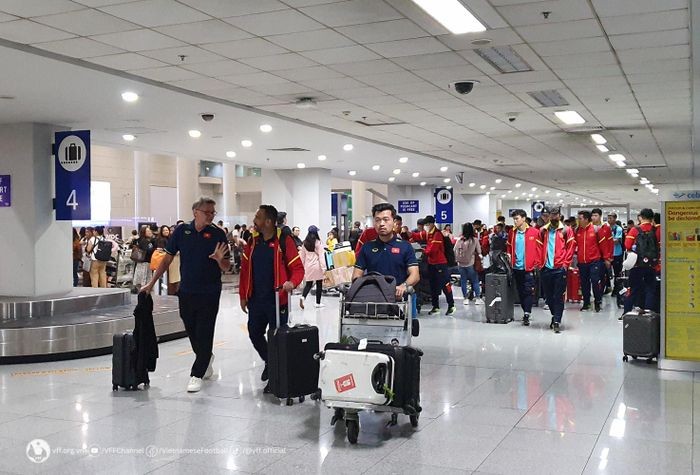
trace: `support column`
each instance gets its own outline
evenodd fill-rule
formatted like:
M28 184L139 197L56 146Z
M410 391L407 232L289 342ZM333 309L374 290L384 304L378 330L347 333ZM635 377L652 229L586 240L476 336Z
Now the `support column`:
M54 130L60 130L53 126L41 124L13 124L0 126L0 173L11 175L11 207L0 207L0 241L4 246L0 268L0 296L15 297L35 297L69 292L72 288L72 255L71 251L72 233L71 222L56 221L52 205L54 194L53 160L51 150Z
M418 213L400 213L403 219L403 224L412 229L416 227L418 219L434 213L434 199L433 194L435 190L431 187L412 186L398 185L388 185L388 202L398 209L398 200L419 200L419 208Z
M221 208L223 216L221 218L225 223L229 223L231 227L234 225L233 218L238 216L238 202L236 190L236 164L232 162L223 162L223 202Z
M367 196L368 194L366 184L365 182L353 180L352 183L351 193L352 201L352 219L350 224L351 228L355 221L359 221L363 225L365 222L365 218L371 214L371 202L369 206Z
M193 219L192 210L192 203L198 198L199 190L199 186L198 182L199 176L199 161L181 157L176 157L177 167L177 211L178 219L189 221Z
M134 203L135 204L134 211L135 222L145 220L151 216L150 189L150 158L148 153L138 151L134 151Z

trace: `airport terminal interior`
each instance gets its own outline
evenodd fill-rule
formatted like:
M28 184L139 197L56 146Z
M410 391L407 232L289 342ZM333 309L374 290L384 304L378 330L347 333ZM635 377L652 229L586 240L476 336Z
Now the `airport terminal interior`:
M700 186L695 155L700 137L700 83L694 75L700 49L700 0L0 0L0 287L0 474L342 473L355 474L700 474L700 312L695 301L700 265ZM288 324L271 333L267 365L260 355L260 318L274 320L274 298L289 289ZM377 286L371 299L361 300L361 281ZM144 353L157 349L157 359L146 365ZM201 335L208 321L214 338Z

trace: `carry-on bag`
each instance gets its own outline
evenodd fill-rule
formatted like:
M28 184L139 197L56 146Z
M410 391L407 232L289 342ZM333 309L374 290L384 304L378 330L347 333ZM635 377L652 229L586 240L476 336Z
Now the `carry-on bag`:
M394 363L391 357L382 353L362 351L334 350L326 350L321 361L319 378L322 398L326 401L343 401L376 405L387 405L392 402L394 379Z
M567 271L567 281L566 302L582 302L582 297L579 268L574 268Z
M652 312L648 312L639 314L633 311L625 314L623 317L623 361L628 361L628 357L631 356L636 360L638 357L647 358L647 363L651 363L655 357L657 359L660 352L660 317L658 313Z
M112 388L115 392L120 387L130 390L136 390L141 383L148 385L150 381L147 372L143 372L144 374L139 375L136 368L137 348L136 341L132 331L125 331L125 332L113 335L112 362Z
M514 299L513 280L506 274L488 273L485 277L485 311L487 323L508 323L514 319Z
M280 312L279 291L275 291L276 317L277 327L268 329L268 362L269 383L272 394L281 399L287 399L287 406L293 403L292 398L298 397L300 402L304 401L306 395L316 395L318 390L319 362L315 357L319 350L319 336L318 327L309 325L280 326Z
M370 272L355 280L350 287L345 295L346 306L345 311L350 314L357 315L377 315L381 314L388 315L398 315L398 308L395 304L396 300L396 279L392 276L385 276L377 272Z

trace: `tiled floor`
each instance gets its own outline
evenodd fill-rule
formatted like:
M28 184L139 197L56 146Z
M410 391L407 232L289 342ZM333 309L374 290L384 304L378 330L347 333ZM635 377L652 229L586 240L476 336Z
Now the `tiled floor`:
M548 330L549 317L536 308L533 326L482 324L483 306L461 306L454 317L422 317L422 335L413 342L425 351L422 373L422 413L419 427L413 430L404 416L396 427L386 427L386 415L362 413L359 444L350 446L342 426L330 427L331 411L313 400L287 407L261 392L261 364L247 338L244 315L237 307L237 298L227 293L223 298L215 341L217 378L196 395L184 392L192 357L187 339L161 345L158 366L148 390L111 392L110 356L64 362L0 367L0 473L112 473L203 474L226 473L389 473L594 474L691 474L700 456L694 428L700 418L693 405L700 400L700 379L688 373L662 372L642 361L621 362L621 325L617 320L618 310L609 302L602 313L579 313L577 304L568 306L561 335ZM319 325L323 343L337 336L337 299L325 298L326 308L295 310L291 319ZM32 463L25 454L31 439L44 439L54 451L60 447L74 454L53 452L44 463ZM79 452L92 449L97 455Z

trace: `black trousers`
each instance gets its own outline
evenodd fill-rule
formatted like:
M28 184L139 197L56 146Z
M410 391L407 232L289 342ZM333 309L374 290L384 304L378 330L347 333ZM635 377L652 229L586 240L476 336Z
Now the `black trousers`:
M595 302L601 302L602 300L604 283L605 265L601 259L590 263L579 263L578 267L580 274L580 280L583 302L584 306L590 304L591 290L592 289Z
M179 304L180 316L183 322L195 356L195 360L191 369L191 376L203 378L211 359L215 325L219 307L220 293L214 294L196 294L179 292Z
M533 301L535 293L535 280L533 272L528 272L524 270L516 270L513 270L514 278L520 301L521 306L525 314L530 314L532 311Z
M254 347L263 361L267 363L268 357L268 343L265 335L268 327L272 329L276 328L276 311L274 295L269 300L259 301L249 301L248 306L248 327L249 337ZM280 305L280 323L282 327L288 324L288 305Z
M552 269L544 268L541 272L541 280L543 289L545 293L545 299L548 306L554 322L561 323L564 309L564 297L567 286L567 273L565 269Z
M619 255L614 257L612 263L612 268L615 280L614 287L615 291L619 291L621 288L620 284L619 279L622 275L623 255Z
M439 308L439 297L441 292L444 292L448 304L448 308L454 306L454 300L451 287L449 270L447 264L429 264L428 268L430 280L432 307L435 308Z
M314 281L308 281L306 282L301 296L305 299L311 290L315 282L316 288L315 295L317 304L321 304L322 286L322 280Z

